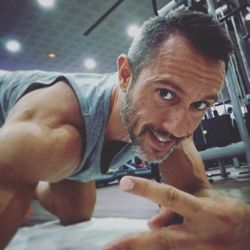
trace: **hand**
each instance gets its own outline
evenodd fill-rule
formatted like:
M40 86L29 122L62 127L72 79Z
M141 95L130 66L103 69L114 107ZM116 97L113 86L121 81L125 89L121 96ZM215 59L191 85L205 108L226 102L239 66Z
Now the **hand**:
M156 229L158 229L165 226L165 227L170 225L177 224L181 224L183 221L183 217L173 212L167 208L163 207L161 207L160 211L153 217L148 221L148 227L153 230Z
M171 186L165 184L161 184L145 179L133 177L124 177L120 183L121 189L149 199L174 212L181 215L184 218L182 224L170 225L166 227L162 226L166 223L156 223L157 227L161 227L156 230L135 235L115 241L104 248L106 250L198 250L250 250L250 206L230 198L217 195L213 197L197 197L179 190ZM161 216L164 220L164 215Z

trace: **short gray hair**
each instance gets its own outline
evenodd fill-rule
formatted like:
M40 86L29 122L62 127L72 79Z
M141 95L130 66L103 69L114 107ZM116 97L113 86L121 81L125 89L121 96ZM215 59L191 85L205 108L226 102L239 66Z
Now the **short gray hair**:
M131 64L134 82L137 79L142 69L148 66L152 62L152 58L157 54L162 43L167 40L170 36L177 33L183 36L190 41L192 46L205 56L212 59L223 60L227 68L229 57L233 50L233 44L223 28L220 22L209 15L204 13L185 9L186 10L178 10L170 12L166 17L152 17L142 25L140 33L136 36L131 45L128 52L128 57Z

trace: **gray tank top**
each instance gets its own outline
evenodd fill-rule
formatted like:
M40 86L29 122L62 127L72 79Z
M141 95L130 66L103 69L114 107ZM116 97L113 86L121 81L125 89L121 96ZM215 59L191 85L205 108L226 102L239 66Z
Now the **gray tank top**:
M82 114L85 121L85 137L86 147L80 165L72 176L68 177L68 179L77 180L84 182L95 179L97 177L102 174L100 169L101 163L101 157L103 149L104 135L106 130L108 119L112 89L114 85L118 82L118 78L117 74L107 74L103 75L99 74L69 73L46 72L40 71L17 71L12 73L7 73L0 76L0 125L2 126L8 114L18 100L25 94L35 89L51 85L60 80L66 81L72 88L79 102ZM114 156L110 163L110 167L116 168L133 157L131 146L127 144Z

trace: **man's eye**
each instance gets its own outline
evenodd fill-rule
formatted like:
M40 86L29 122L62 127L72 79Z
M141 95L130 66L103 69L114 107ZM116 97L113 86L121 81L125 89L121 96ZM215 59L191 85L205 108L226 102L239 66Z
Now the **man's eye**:
M170 100L174 97L173 93L167 90L159 90L159 94L161 97L162 98L166 100Z
M196 109L200 110L204 110L208 108L210 106L208 104L202 101L197 101L199 102L195 102L193 105Z

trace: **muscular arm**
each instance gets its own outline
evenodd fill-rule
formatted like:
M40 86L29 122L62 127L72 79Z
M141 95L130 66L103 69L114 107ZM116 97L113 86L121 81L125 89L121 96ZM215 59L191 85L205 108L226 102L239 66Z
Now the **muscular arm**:
M0 131L0 177L4 176L4 180L12 181L37 182L40 180L57 181L70 174L78 165L80 161L83 148L83 143L80 129L77 128L84 124L81 120L81 115L77 101L72 91L65 83L60 82L51 87L30 92L21 99L15 106Z
M41 180L52 182L56 182L63 179L72 173L78 166L80 161L84 143L81 129L84 125L78 103L70 87L66 84L62 82L58 83L50 87L33 91L27 94L18 101L7 118L4 125L0 130L0 233L0 248L3 249L14 234L21 222L32 199L37 183Z
M163 177L167 183L177 188L185 191L190 193L194 193L201 190L211 189L211 186L207 178L203 162L198 152L193 143L192 137L190 137L185 140L176 148L165 162L160 166L160 170Z
M32 183L40 181L38 180L56 181L65 176L71 173L78 164L80 159L81 145L79 138L79 134L76 129L68 125L62 125L55 128L51 128L45 125L39 124L33 121L20 121L5 126L1 129L0 134L0 175L3 180L13 182L21 182Z

